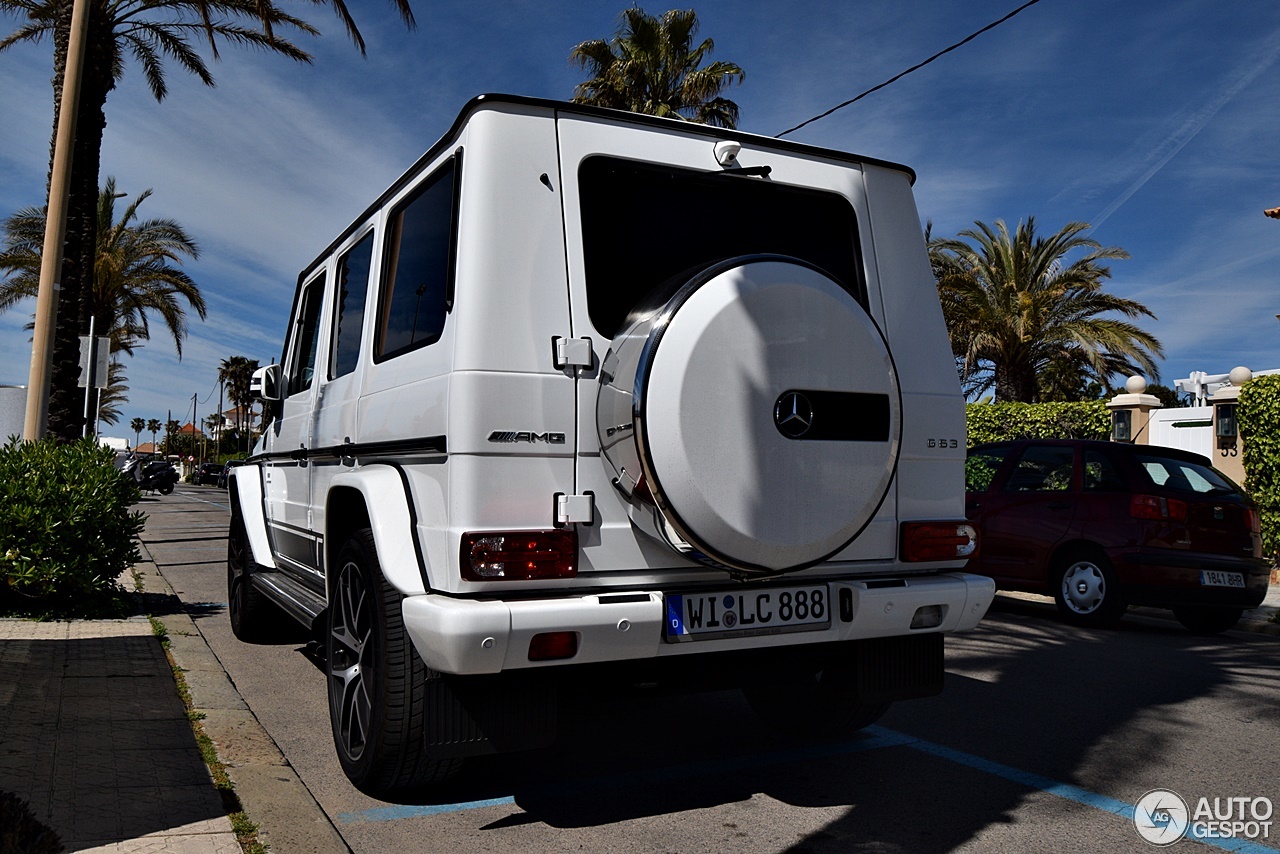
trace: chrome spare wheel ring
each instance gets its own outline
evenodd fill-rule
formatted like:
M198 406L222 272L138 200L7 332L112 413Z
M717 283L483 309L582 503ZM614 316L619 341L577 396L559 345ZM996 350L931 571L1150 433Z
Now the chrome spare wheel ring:
M331 702L336 705L335 710L341 744L349 759L358 760L364 752L371 731L373 706L369 682L375 672L373 633L373 605L363 572L355 562L348 562L340 571L336 584L330 635L329 670Z
M1071 565L1063 574L1062 583L1063 600L1067 607L1077 614L1086 615L1095 612L1102 606L1107 594L1106 580L1102 570L1095 564L1089 561L1080 561Z

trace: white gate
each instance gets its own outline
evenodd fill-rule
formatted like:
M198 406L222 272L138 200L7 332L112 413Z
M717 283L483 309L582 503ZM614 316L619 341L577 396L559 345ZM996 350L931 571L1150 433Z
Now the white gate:
M1160 409L1151 410L1147 444L1182 449L1212 458L1213 452L1212 406Z

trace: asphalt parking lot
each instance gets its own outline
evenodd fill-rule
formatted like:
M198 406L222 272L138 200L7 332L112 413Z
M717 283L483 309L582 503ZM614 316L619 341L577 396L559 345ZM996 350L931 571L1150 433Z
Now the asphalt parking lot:
M1133 826L1133 805L1153 790L1170 790L1195 810L1201 798L1280 802L1280 636L1241 631L1203 639L1150 612L1128 616L1116 631L1089 631L1062 624L1048 605L1003 597L977 630L948 640L948 680L942 696L895 705L876 727L839 743L806 740L804 720L787 736L765 730L736 693L673 695L641 691L582 696L563 715L560 740L548 751L477 761L448 789L419 792L395 804L373 800L352 788L340 771L330 740L323 673L296 632L264 646L235 641L225 615L225 493L210 487L181 487L174 495L148 501L147 548L237 691L352 851L805 851L1152 851ZM1176 848L1262 851L1280 848L1279 816L1253 839L1182 840Z

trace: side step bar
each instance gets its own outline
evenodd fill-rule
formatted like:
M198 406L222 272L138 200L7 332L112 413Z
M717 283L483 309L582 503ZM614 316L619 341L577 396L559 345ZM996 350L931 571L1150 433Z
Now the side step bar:
M278 571L265 571L257 569L250 574L250 582L268 598L293 618L314 631L317 619L325 612L327 606L325 600L317 593L292 577Z

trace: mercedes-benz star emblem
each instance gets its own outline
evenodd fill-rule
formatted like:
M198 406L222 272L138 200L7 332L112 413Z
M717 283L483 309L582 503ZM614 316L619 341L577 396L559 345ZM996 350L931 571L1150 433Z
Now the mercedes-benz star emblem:
M795 391L784 392L775 405L775 424L782 434L790 438L800 438L809 431L813 423L814 415L811 403L802 393Z

